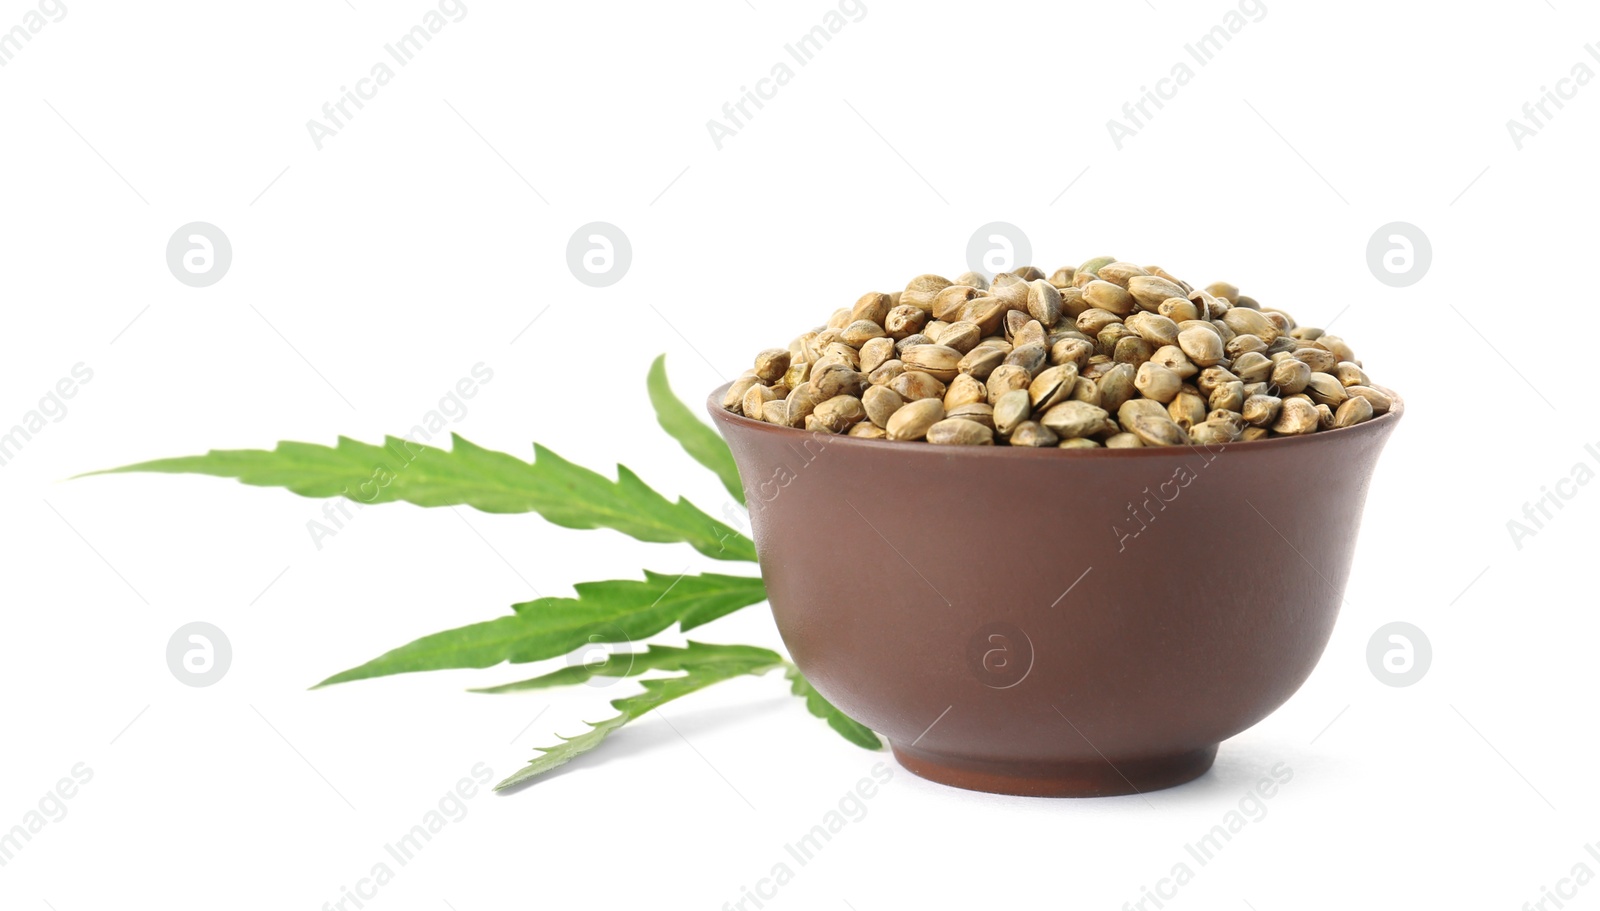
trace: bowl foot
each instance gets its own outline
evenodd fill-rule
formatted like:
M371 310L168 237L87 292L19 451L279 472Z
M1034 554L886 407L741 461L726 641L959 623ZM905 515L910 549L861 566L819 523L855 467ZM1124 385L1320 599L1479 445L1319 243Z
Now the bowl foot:
M895 757L903 767L922 778L958 788L1010 795L1052 797L1089 797L1126 795L1172 787L1196 779L1211 768L1218 748L1215 744L1190 752L1168 756L1114 761L1101 758L1085 761L1035 761L1003 762L937 755L891 744Z

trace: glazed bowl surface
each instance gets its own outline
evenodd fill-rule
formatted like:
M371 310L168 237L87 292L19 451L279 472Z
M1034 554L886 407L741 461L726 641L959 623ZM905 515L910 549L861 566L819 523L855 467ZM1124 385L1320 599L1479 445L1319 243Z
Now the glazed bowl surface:
M1398 396L1391 412L1353 427L1296 437L1204 447L1072 450L929 445L814 433L751 420L722 409L723 386L706 403L738 464L770 604L784 642L803 673L829 701L887 738L900 764L922 777L968 789L1041 796L1089 796L1141 792L1189 781L1208 770L1221 742L1259 722L1286 701L1311 674L1329 639L1342 601L1369 484L1380 453L1404 412Z

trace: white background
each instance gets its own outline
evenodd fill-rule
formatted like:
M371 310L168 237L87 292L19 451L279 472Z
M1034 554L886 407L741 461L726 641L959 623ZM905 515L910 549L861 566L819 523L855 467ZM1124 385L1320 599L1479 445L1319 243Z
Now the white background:
M530 668L423 674L307 692L309 684L417 635L502 614L512 602L642 570L729 569L688 549L553 527L536 518L387 506L365 510L319 550L306 530L323 503L215 479L143 475L63 481L76 473L166 455L406 431L479 361L495 371L455 431L529 458L533 439L603 471L619 461L719 516L727 494L656 429L642 387L649 360L665 350L676 388L690 401L868 289L894 290L918 272L961 273L970 234L995 219L1021 226L1044 270L1108 252L1204 283L1223 278L1312 325L1335 319L1376 380L1403 392L1410 408L1376 475L1338 629L1313 678L1283 710L1226 744L1206 778L1145 797L1056 802L961 793L900 772L768 907L832 909L1049 906L1123 908L1186 859L1196 874L1167 905L1186 908L1521 907L1595 857L1593 581L1599 487L1588 485L1519 549L1505 524L1600 448L1594 408L1593 156L1600 89L1588 84L1518 151L1505 125L1600 42L1600 14L1567 0L1471 4L1274 1L1119 151L1104 126L1231 8L1224 3L914 4L874 0L719 151L704 126L831 8L772 0L529 5L474 0L319 152L304 126L430 9L425 3L119 4L73 1L0 70L0 235L5 321L0 424L8 428L79 361L94 371L69 408L0 470L4 533L0 829L14 825L80 761L94 777L0 872L0 906L65 911L116 907L318 909L352 885L477 762L502 777L634 684L489 698L463 688L525 677ZM877 762L809 717L776 677L735 681L665 708L568 770L508 798L482 793L368 907L468 911L581 902L606 907L720 908L737 900ZM233 242L232 269L209 289L180 285L163 260L168 236L192 220L219 225ZM598 219L623 227L634 246L631 271L604 290L575 281L564 254L575 227ZM217 624L233 643L232 669L210 688L185 687L167 670L166 639L193 619ZM1415 622L1433 642L1434 666L1414 687L1386 687L1367 669L1367 639L1392 620ZM1408 289L1380 284L1365 262L1369 236L1390 221L1413 222L1432 238L1431 270ZM1294 777L1208 866L1184 852L1280 761ZM760 606L696 633L706 639L780 645ZM1153 560L1251 559L1259 540L1219 537ZM0 30L34 6L5 0ZM1595 882L1570 907L1600 907Z

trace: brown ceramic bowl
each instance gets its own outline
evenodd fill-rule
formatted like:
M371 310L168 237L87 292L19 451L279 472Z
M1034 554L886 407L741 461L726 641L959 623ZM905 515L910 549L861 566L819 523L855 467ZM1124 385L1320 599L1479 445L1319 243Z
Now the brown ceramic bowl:
M745 487L757 549L777 626L798 667L827 699L888 739L900 764L922 777L963 788L1020 795L1083 796L1123 794L1177 785L1209 770L1220 742L1252 726L1285 702L1309 676L1329 639L1339 609L1372 471L1403 407L1354 427L1304 436L1212 447L1074 451L897 443L813 433L757 422L722 409L723 386L708 399L708 410L732 449Z

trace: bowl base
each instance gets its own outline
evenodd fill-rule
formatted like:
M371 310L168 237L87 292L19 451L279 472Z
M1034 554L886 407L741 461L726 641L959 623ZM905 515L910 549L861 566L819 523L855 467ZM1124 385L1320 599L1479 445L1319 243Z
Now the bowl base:
M1086 761L1050 762L999 762L936 755L893 744L891 750L901 766L922 778L958 788L1009 795L1049 797L1091 797L1127 795L1172 787L1198 778L1211 768L1219 746L1215 745L1172 756L1113 761L1102 758Z

